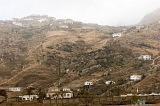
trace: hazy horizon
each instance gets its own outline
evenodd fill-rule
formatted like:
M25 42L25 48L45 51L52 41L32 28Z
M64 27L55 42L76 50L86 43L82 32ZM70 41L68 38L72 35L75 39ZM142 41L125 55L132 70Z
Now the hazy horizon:
M96 23L102 25L118 26L127 25L133 25L139 23L142 18L147 14L160 7L159 4L160 4L160 0L109 0L33 0L35 1L29 0L0 0L0 5L1 3L0 10L0 20L9 20L13 18L21 18L29 15L34 14L46 15L54 17L58 19L65 19L70 18L74 20L83 22L88 23Z

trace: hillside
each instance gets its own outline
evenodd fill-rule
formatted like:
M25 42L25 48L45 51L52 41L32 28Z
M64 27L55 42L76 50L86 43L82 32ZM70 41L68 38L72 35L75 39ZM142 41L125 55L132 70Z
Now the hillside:
M144 92L152 92L155 90L153 86L159 86L160 84L158 77L160 69L159 66L159 47L160 35L159 31L160 25L158 24L153 24L148 26L143 29L139 30L133 27L119 27L102 26L93 24L87 24L80 22L69 20L53 20L53 17L42 16L32 17L34 16L30 16L21 19L17 19L13 21L1 22L0 27L1 46L0 57L1 61L0 62L0 86L21 86L25 87L31 85L31 84L37 87L46 87L55 86L75 88L82 88L85 81L93 81L95 85L91 90L97 90L96 94L103 95L115 87L120 87L125 88L126 92L135 92L137 86ZM144 76L143 80L138 82L132 83L129 78L133 74L139 74ZM142 54L148 54L152 56L152 60L147 61L139 60L138 61L138 57ZM109 80L116 81L116 84L111 86L106 86L104 82ZM114 38L112 37L112 33L116 33L118 32L122 32L123 36ZM44 21L38 21L36 20L43 20ZM20 24L12 23L16 22ZM145 84L148 86L143 86ZM126 28L125 32L124 28Z
M160 22L160 8L158 9L157 9L150 13L144 16L144 17L139 24L142 25L147 25L151 24L155 22Z

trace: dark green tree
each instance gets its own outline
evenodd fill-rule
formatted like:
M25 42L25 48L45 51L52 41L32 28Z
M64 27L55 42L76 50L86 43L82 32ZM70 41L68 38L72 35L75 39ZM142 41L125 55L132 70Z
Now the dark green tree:
M32 86L28 86L30 87L27 87L27 96L28 94L30 99L30 95L34 94L31 92L36 89Z
M7 92L6 91L2 89L1 91L0 89L0 96L4 96L6 100L7 98Z
M41 89L43 88L39 88L38 91L38 98L39 96L38 101L41 102L42 102L42 100L46 97L45 92Z

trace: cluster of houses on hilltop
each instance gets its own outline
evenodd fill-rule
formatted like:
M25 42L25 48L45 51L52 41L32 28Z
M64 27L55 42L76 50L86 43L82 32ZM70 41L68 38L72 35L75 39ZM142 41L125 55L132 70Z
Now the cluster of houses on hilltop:
M66 30L70 29L83 30L83 31L86 30L88 30L86 31L98 28L97 25L93 24L85 24L81 22L75 21L71 19L57 19L53 17L49 17L46 15L33 15L19 19L17 18L12 19L11 22L13 25L22 27L37 26L49 25L53 28L65 29Z
M18 18L14 18L11 20L12 24L17 26L24 27L35 26L43 23L44 24L46 22L54 22L55 20L55 18L53 17L49 17L46 15L33 15L19 19Z

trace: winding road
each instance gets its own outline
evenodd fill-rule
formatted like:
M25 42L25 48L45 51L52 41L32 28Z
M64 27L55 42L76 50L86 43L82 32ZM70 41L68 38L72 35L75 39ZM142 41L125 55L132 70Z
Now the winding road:
M154 60L153 58L153 63L152 61L151 65L159 66L160 64L155 65L155 61L160 58L160 56L156 57Z

